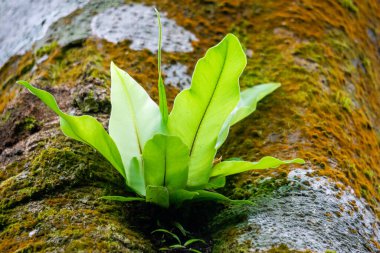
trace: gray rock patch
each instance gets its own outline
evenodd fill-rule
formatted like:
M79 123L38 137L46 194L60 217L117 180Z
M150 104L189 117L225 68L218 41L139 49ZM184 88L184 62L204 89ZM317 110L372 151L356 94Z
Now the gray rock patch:
M36 43L36 49L52 41L57 41L59 45L64 46L70 43L83 40L90 36L92 34L91 29L91 22L94 16L112 7L118 7L124 5L125 1L121 0L103 1L105 0L92 0L81 9L81 10L70 15L71 16L68 20L66 19L61 19L51 25L46 34L47 35Z
M130 46L132 50L141 50L146 48L152 52L157 52L158 27L156 17L153 7L149 7L141 4L130 4L115 8L111 8L95 16L92 21L91 26L93 34L108 41L115 43L125 40L131 40L132 42ZM191 52L193 49L191 42L197 40L194 34L177 25L174 21L165 17L165 13L161 13L161 19L163 30L162 47L164 51L171 52Z
M32 48L34 42L42 38L47 31L50 25L59 19L68 15L77 9L83 7L89 0L42 0L38 1L28 0L19 1L9 0L1 0L0 5L0 68L11 56L18 54L23 54Z
M191 78L187 73L187 66L183 65L179 63L174 63L176 64L168 65L164 65L162 66L163 72L166 76L165 80L164 81L166 85L171 85L180 89L181 90L189 88L191 84Z
M313 177L309 175L311 170L297 169L288 174L289 184L279 188L277 193L273 196L267 196L254 201L258 204L251 209L247 224L238 225L243 232L236 241L240 243L249 243L252 250L264 250L276 245L284 243L291 249L300 250L308 249L317 252L324 252L329 249L338 252L356 253L377 252L376 246L372 244L371 240L380 241L380 234L379 221L363 200L356 197L353 190L348 187L343 190L338 183L332 181L325 177ZM248 227L256 228L252 230L244 230Z

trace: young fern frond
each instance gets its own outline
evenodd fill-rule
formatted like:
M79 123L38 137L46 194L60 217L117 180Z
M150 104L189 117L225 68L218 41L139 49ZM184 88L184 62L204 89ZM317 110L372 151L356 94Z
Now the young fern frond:
M166 93L161 71L161 57L162 37L162 27L161 23L160 14L156 8L155 9L155 10L157 17L159 29L158 48L158 73L159 77L158 80L159 100L159 106L162 117L163 123L166 126L168 119L168 109L167 104Z

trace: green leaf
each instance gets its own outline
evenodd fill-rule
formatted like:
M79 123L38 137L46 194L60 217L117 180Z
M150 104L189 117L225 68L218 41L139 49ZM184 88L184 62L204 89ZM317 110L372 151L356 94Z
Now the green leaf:
M51 94L43 90L34 87L26 81L17 81L17 83L22 85L39 98L60 117L60 124L62 132L69 137L82 142L94 148L102 154L120 173L124 177L126 177L123 166L122 160L119 152L114 142L102 126L95 118L86 115L82 116L72 116L61 111L58 106L56 101Z
M196 196L200 194L199 193L195 191L187 191L189 190L179 189L181 190L177 190L169 192L170 200L170 204L175 206L178 207L182 205L184 201L191 200Z
M167 188L162 186L154 186L148 185L146 188L146 201L152 203L156 204L162 207L167 208L169 207L169 193Z
M173 244L175 245L168 246L172 249L185 249L186 247L182 245L178 244Z
M153 231L152 230L151 234L159 232L170 235L172 237L181 245L182 244L178 236L175 234L165 229L157 229Z
M133 177L140 175L142 179L132 179L131 165L131 161L135 156L141 165L142 150L146 142L153 137L153 135L161 130L161 115L157 104L153 101L142 87L127 73L119 68L113 63L111 63L111 101L112 107L109 125L109 131L111 136L114 140L120 152L126 173L127 182L130 187L134 189L141 189L141 185L133 186L132 181L142 182L143 178L143 173L134 173Z
M299 164L303 164L306 162L303 160L298 158L296 159L283 161L273 157L267 156L257 162L237 161L226 161L219 163L214 166L212 170L211 177L227 176L240 173L251 170L258 169L263 169L276 168L281 165L295 163Z
M136 201L141 201L145 202L145 199L143 198L137 197L133 197L117 196L103 196L99 198L101 199L113 201L127 202Z
M212 165L213 159L216 153L215 145L220 131L225 121L237 104L239 100L239 78L246 64L246 57L242 48L237 38L233 34L229 34L217 45L209 49L204 58L200 59L195 68L190 89L182 91L176 98L174 104L172 112L169 116L168 125L169 133L180 137L185 144L190 148L190 157L188 186L193 187L207 184Z
M214 192L203 190L190 191L188 190L176 190L178 191L171 192L170 195L170 204L174 205L178 207L183 204L183 202L188 200L195 201L209 201L226 202L234 204L252 204L252 202L247 200L233 200L221 194Z
M195 249L190 248L189 251L191 252L198 253L202 253L202 252Z
M220 177L216 177L210 178L210 179L208 183L204 188L207 189L216 189L224 187L226 183L226 177L222 177L224 176Z
M159 76L158 80L159 100L159 106L163 121L164 125L166 126L168 119L168 111L166 95L165 88L162 77L161 70L161 55L162 35L162 27L161 22L160 15L157 9L155 7L155 10L157 17L159 29L158 51L158 70Z
M204 240L200 239L189 239L191 240L187 240L184 244L185 248L186 247L192 244L198 242L202 242L200 243L206 244L206 242Z
M193 200L196 201L208 201L208 200L220 202L225 202L235 204L250 204L248 205L254 204L250 201L246 200L233 200L219 193L207 191L205 190L197 190L196 192L200 193L194 197Z
M230 127L238 122L248 116L256 110L257 103L266 96L271 93L282 85L278 83L268 83L266 84L261 84L247 89L240 93L240 100L236 108L232 112L224 123L222 129L219 134L216 146L216 150L223 144L227 137L229 132Z
M145 191L145 184L142 160L136 157L133 157L129 165L127 172L128 172L127 179L127 185L134 191L140 195L145 196L146 192Z
M183 236L185 236L189 233L190 233L189 231L185 230L183 226L178 222L174 222L173 225L181 232Z
M187 180L188 172L189 150L187 146L181 141L181 139L175 136L170 136L158 134L146 143L143 151L144 171L145 181L147 185L160 186L165 186L170 190L180 189L185 188Z

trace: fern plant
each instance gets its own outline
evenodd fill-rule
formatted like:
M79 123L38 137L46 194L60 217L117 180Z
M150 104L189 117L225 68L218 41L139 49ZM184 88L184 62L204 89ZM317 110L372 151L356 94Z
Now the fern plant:
M279 87L280 83L272 83L257 85L240 92L239 78L246 65L246 56L237 37L229 34L218 44L207 51L205 56L198 61L195 67L190 88L182 91L175 99L173 108L169 115L164 85L161 73L161 26L158 11L157 13L159 24L158 70L159 106L154 102L140 85L126 72L111 63L111 103L112 107L109 123L109 134L96 119L90 116L73 116L62 112L51 94L35 87L25 81L17 81L39 98L59 116L61 130L67 136L91 146L101 153L124 178L128 188L137 194L137 197L119 196L105 196L103 199L123 201L147 201L167 208L171 205L179 206L186 200L207 200L241 202L232 200L212 190L223 187L227 176L255 169L275 168L283 164L296 163L305 163L302 159L287 160L282 161L268 155L257 162L235 161L224 161L213 164L218 149L226 140L230 127L254 112L259 101Z

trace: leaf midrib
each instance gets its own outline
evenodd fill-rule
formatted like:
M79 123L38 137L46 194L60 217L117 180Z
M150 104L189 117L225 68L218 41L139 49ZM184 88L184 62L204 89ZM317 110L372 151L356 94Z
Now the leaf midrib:
M211 98L208 103L204 112L201 119L196 131L195 134L191 147L190 152L190 156L192 155L193 149L196 142L198 138L198 133L202 124L206 114L207 114L209 107L214 97L215 92L219 84L219 82L225 67L225 64L228 52L228 46L227 48L227 52L224 56L223 64L220 72L215 86L213 90Z

